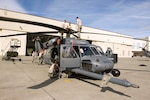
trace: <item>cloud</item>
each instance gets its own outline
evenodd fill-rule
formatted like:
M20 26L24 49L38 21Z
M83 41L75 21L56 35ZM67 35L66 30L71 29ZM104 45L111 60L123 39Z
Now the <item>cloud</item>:
M75 16L80 15L82 16L87 15L92 12L96 12L94 11L99 9L97 9L98 7L94 5L101 1L102 0L95 0L94 2L90 0L82 0L84 1L78 0L63 0L63 4L61 0L52 0L54 1L48 4L48 5L45 9L48 13L49 11L49 15L51 14L65 16Z
M25 11L22 6L16 1L18 0L0 0L0 8L14 11L26 13L26 9Z
M51 16L51 18L61 19L62 20L66 18L74 23L75 23L75 17L78 16L82 19L83 25L87 26L116 32L124 34L128 34L134 36L144 36L143 33L147 36L149 35L150 29L147 28L145 28L150 26L149 20L150 18L150 11L149 13L150 6L150 2L146 0L138 0L134 1L130 0L120 0L116 2L113 1L115 0L97 0L93 2L94 1L88 0L84 1L74 0L63 0L63 3L59 3L62 1L60 0L55 0L48 5L50 6L47 6L46 11L50 13L46 15L49 16Z
M125 34L129 34L133 36L139 37L148 36L150 35L150 28L146 28L149 27L150 27L150 11L149 13L150 6L150 2L148 2L144 1L146 2L134 3L130 4L132 5L128 5L123 2L120 2L116 4L112 4L111 9L112 11L113 9L117 12L108 13L102 14L98 16L97 15L97 20L94 21L90 23L89 24L88 22L89 26L93 26L99 28L105 29L108 30ZM116 10L117 9L119 10Z
M150 16L129 16L131 17L139 19L150 19Z
M21 12L23 12L40 16L61 20L67 19L67 21L69 21L73 23L75 23L75 17L78 16L82 19L83 25L97 28L116 32L120 33L127 34L134 36L143 36L143 34L147 35L148 37L150 30L150 20L150 10L149 12L150 6L150 1L148 0L97 0L69 0L41 0L0 0L0 8Z

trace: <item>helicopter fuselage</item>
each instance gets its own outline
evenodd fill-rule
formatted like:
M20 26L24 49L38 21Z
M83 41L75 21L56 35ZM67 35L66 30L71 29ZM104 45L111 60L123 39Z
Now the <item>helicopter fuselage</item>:
M61 44L60 60L60 65L63 70L75 68L79 67L81 69L88 71L100 73L103 72L109 72L113 69L114 65L114 63L105 56L103 52L102 54L103 51L99 51L98 48L101 48L94 45L89 44L87 45L73 45L75 46L63 44L62 46Z
M79 68L87 71L99 73L104 72L109 72L113 69L114 65L114 63L106 56L105 55L101 47L94 45L90 44L88 41L84 40L79 40L70 38L66 38L64 43L62 43L59 47L59 52L57 46L48 46L50 47L46 50L45 59L45 63L52 64L54 59L56 58L56 55L59 59L60 67L62 71L68 70L72 70L74 68Z

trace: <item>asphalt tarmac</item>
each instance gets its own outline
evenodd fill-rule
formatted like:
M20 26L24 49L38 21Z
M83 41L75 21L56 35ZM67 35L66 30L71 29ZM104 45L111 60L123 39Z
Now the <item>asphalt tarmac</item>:
M140 86L140 88L138 88L126 87L110 83L109 82L107 86L103 88L99 87L101 80L97 80L79 75L74 75L73 77L69 78L63 78L59 79L55 78L51 79L48 77L48 73L49 65L39 65L36 63L32 63L32 57L27 57L23 56L21 62L17 61L15 61L15 63L11 61L4 61L0 60L0 100L102 100L150 100L150 58L143 57L127 58L119 58L117 64L115 64L115 68L119 69L121 72L120 79L125 79L131 82Z

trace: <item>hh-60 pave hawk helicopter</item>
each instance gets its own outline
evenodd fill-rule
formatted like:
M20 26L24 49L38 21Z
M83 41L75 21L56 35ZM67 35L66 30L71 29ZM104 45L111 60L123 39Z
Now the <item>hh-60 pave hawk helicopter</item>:
M94 45L90 44L88 41L84 40L80 40L73 38L65 38L61 39L61 43L59 46L55 44L59 38L57 37L55 38L50 40L44 43L43 42L43 46L46 50L46 52L44 56L44 62L48 64L53 64L54 59L58 59L59 67L59 72L61 72L71 75L71 73L74 73L83 75L94 78L95 79L103 80L105 75L104 73L106 73L106 76L109 76L109 74L113 74L112 75L117 77L120 75L120 71L116 69L114 69L114 63L105 55L104 54L101 47ZM58 30L56 33L60 32L61 33L67 33L67 30L63 29L63 28L47 24L43 23L30 21L18 19L2 17L0 17L0 20L6 21L23 23L28 24L36 25L44 27L46 27ZM129 81L116 78L112 77L109 77L109 79L107 81L127 87L130 87L139 88L139 86L131 83ZM40 41L38 40L39 39L35 40L35 45L38 50L37 51L41 50ZM37 33L55 33L53 32L34 32ZM15 36L13 35L7 35L10 36ZM20 35L24 35L22 34L17 34ZM74 30L71 31L75 32Z
M143 46L145 47L138 47L142 49L142 51L133 51L133 56L131 57L138 56L142 56L140 57L145 56L149 58L150 58L150 51L149 51L146 49L147 45ZM150 42L149 40L148 42Z
M142 48L141 46L143 53L144 51L145 56L150 58L150 51L149 51L145 49L147 45L146 46Z

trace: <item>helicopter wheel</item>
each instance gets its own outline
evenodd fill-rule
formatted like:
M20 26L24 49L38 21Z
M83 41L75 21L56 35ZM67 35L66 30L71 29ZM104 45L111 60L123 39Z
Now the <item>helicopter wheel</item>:
M113 69L111 72L112 75L116 77L119 77L120 75L120 71L117 69Z
M69 71L65 74L67 74L67 78L71 77L72 73L73 72Z

